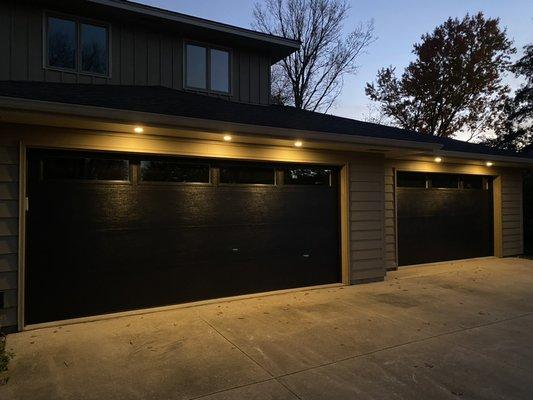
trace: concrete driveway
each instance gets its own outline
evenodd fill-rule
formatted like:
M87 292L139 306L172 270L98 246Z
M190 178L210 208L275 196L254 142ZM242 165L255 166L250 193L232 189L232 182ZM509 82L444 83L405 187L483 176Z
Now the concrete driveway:
M230 399L532 399L533 393L533 261L516 259L485 259L404 269L389 274L385 282L358 286L329 288L270 296L26 332L8 336L8 346L16 355L10 366L10 381L0 389L2 399Z

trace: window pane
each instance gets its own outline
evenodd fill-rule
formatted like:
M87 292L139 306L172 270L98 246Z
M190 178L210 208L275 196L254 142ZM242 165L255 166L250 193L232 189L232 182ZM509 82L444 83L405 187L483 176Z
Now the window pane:
M291 168L285 170L284 179L284 183L290 185L320 185L329 186L330 184L331 169L315 168L307 168L302 167L298 168Z
M422 188L426 188L426 173L406 172L397 172L397 186L400 187Z
M108 70L108 39L107 30L105 27L86 24L81 24L81 65L82 71L100 74L107 74Z
M52 158L47 158L43 159L43 179L64 179L87 180L102 180L125 181L129 180L129 162L126 160L118 160L94 158L77 158L56 157Z
M48 66L71 69L76 69L76 23L73 21L52 17L48 17L48 24L47 40L48 44Z
M463 187L465 189L482 189L484 188L483 183L484 178L480 176L470 175L466 175L462 177Z
M436 188L459 188L459 175L443 174L431 174L431 187Z
M141 181L158 182L182 182L205 183L209 183L209 165L180 163L164 161L141 161Z
M186 82L188 87L206 89L207 87L206 77L207 65L207 51L205 47L198 46L190 44L186 46Z
M211 49L210 56L211 56L210 60L211 68L210 72L211 76L210 83L210 89L215 91L224 92L229 92L229 52L215 49Z
M275 172L273 168L265 167L232 166L227 166L220 168L220 183L261 184L274 184L275 177Z

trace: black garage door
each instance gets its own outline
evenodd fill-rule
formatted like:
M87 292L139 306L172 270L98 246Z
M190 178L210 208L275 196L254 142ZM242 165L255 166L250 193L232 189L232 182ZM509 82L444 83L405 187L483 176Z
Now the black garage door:
M32 150L28 155L28 187L29 207L27 222L26 289L26 323L36 323L242 294L338 282L340 278L337 171L331 168L291 165L235 164L210 160L190 160L103 154L82 154Z
M399 265L408 265L469 258L493 255L493 227L492 186L491 179L487 177L467 175L436 174L397 172L398 251Z

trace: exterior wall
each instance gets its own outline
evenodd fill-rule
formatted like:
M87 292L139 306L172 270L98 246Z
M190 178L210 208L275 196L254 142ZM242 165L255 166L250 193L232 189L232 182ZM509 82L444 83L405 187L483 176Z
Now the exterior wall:
M242 144L130 134L31 126L0 124L0 292L4 293L4 307L0 312L0 325L14 330L20 319L22 295L18 290L18 282L23 280L23 265L24 241L18 238L24 238L24 213L18 213L23 207L24 190L19 191L19 178L24 184L24 168L19 167L19 144L30 147L46 147L69 149L109 151L190 156L198 156L281 162L332 164L341 166L340 198L341 206L341 253L344 283L360 283L384 279L386 269L396 268L396 250L394 169L402 170L480 174L495 176L495 226L495 238L502 248L501 255L507 256L521 254L523 246L522 228L521 172L517 170L489 168L477 166L386 160L380 155L301 149L263 145L246 146Z
M383 158L366 156L350 162L350 273L351 283L356 283L381 279L385 276L385 249L384 232L385 228L384 219L385 182L383 173L384 163Z
M14 1L0 2L0 80L61 82L68 83L161 86L176 89L183 89L183 39L173 32L159 31L151 27L139 25L128 25L120 21L108 21L105 16L93 15L74 15L80 17L87 17L110 24L110 77L99 77L76 73L55 71L43 68L43 17L44 9ZM257 104L268 104L270 99L270 56L247 50L228 46L232 53L232 95L215 95L235 101Z
M3 308L0 308L0 328L16 325L17 321L17 284L18 278L17 274L18 266L18 204L19 190L18 186L19 170L18 162L19 154L18 147L8 143L8 145L0 145L0 296L3 296Z
M488 167L482 166L425 162L396 160L388 160L385 164L385 183L386 201L385 205L386 247L386 263L388 270L397 267L396 224L395 195L388 196L389 192L395 194L394 179L395 171L439 172L458 173L492 176L494 177L494 229L495 255L505 257L523 254L524 245L523 240L523 197L522 188L523 181L522 172L516 169Z
M395 170L389 165L385 165L384 169L385 171L385 209L384 213L385 227L385 266L387 270L395 270L397 267L397 243L396 220L396 206L395 183Z
M383 251L384 247L383 197L384 193L383 158L366 154L301 149L285 147L261 145L247 146L242 144L143 135L5 124L0 124L0 233L4 234L0 241L0 291L5 291L7 308L1 311L3 316L2 325L15 330L21 311L22 293L17 292L18 280L23 281L23 267L18 271L20 259L17 255L19 247L24 255L24 241L18 241L18 214L23 205L19 198L24 198L24 191L19 193L18 183L20 171L25 171L18 166L18 147L20 143L28 147L49 147L61 149L112 151L154 154L231 158L262 161L311 163L341 166L340 198L343 283L356 283L382 279L385 274ZM20 216L23 226L25 217L23 212ZM25 181L23 172L21 176L21 185ZM24 239L24 228L19 236Z
M524 219L523 212L523 177L521 171L505 170L501 176L501 213L502 235L502 256L511 256L523 254L524 250L524 230L523 223Z

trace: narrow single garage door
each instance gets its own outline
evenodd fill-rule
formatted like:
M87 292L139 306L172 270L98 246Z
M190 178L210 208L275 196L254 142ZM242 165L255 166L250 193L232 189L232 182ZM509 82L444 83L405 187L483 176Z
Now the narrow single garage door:
M26 291L25 317L28 324L236 295L338 282L340 278L337 173L336 168L293 165L239 164L209 160L192 160L105 154L83 154L32 150L28 156L28 186L29 208L27 222Z
M489 177L469 175L435 174L404 172L397 172L398 257L400 265L407 265L488 256L493 255L493 228L492 183Z

